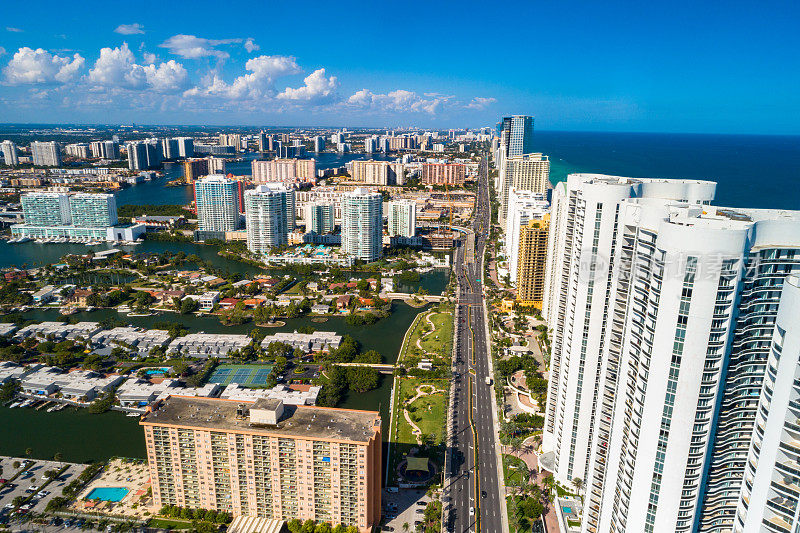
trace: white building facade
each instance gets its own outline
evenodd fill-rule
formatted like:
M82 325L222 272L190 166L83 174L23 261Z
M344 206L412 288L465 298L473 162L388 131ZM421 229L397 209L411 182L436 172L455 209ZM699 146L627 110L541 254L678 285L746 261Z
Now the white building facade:
M346 254L367 262L375 261L382 256L382 227L383 223L382 208L382 196L362 188L358 188L342 196L342 251Z

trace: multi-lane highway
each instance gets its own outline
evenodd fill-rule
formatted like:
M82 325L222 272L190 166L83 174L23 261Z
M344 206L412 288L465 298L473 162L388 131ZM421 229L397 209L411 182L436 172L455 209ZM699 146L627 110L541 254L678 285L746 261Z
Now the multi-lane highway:
M488 188L488 163L484 157L480 165L475 215L470 232L459 241L454 263L458 284L457 321L453 367L454 378L449 422L451 426L450 457L444 490L446 509L446 530L457 532L485 532L498 533L504 531L504 504L496 443L496 411L494 407L493 387L489 384L492 377L482 284L483 258L490 221L490 212Z

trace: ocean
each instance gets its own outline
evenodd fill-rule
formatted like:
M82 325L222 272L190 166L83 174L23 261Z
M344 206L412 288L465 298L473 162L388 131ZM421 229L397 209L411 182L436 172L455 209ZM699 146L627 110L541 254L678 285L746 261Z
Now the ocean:
M728 135L535 131L534 136L534 149L551 157L551 182L563 181L570 172L590 172L635 177L708 179L718 183L715 206L788 209L800 210L800 136Z

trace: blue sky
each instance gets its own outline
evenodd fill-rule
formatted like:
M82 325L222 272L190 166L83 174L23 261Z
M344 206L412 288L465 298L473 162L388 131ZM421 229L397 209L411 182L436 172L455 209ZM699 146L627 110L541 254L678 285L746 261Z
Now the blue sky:
M35 11L25 2L6 3L0 27L0 122L39 122L373 126L457 127L490 125L506 113L532 114L540 129L800 134L800 6L795 2L533 2L366 2L332 1L274 2L140 1L133 3L83 1L70 4L40 0Z

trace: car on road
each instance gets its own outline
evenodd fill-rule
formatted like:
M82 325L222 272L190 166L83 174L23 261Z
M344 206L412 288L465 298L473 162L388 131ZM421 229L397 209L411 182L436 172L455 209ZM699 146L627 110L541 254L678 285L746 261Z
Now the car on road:
M481 490L481 496L482 498L486 498L487 497L487 493L484 489L482 492Z
M470 516L474 516L475 512L474 506L473 508L472 505L469 509L469 514Z

